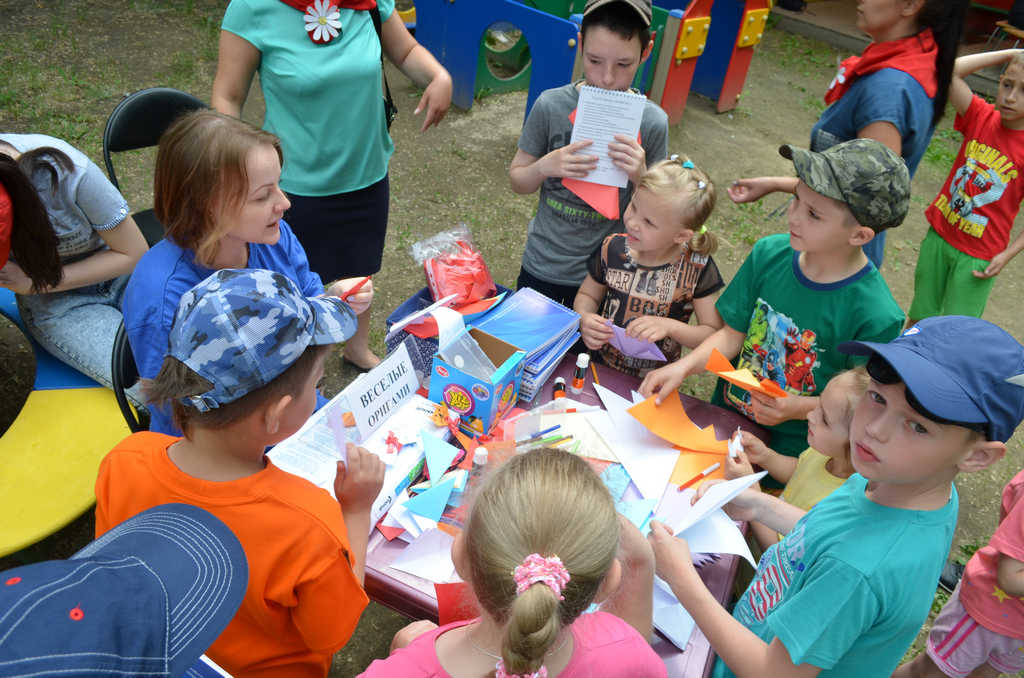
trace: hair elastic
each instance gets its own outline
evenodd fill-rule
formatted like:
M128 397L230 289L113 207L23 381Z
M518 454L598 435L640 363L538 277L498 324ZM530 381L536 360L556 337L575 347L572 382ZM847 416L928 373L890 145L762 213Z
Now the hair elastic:
M682 163L682 167L686 168L687 169L695 169L695 167L694 163L689 160L687 160Z
M536 583L542 583L547 586L558 596L559 600L565 600L561 593L570 579L569 573L558 556L546 558L534 552L525 558L522 565L516 567L512 573L516 586L517 595L522 593Z
M699 180L698 179L697 186L699 190L703 190L706 188L707 184L703 180Z
M669 160L673 162L680 162L678 154L674 154L670 155Z
M707 233L707 226L708 225L704 224L695 232L698 234L703 234Z

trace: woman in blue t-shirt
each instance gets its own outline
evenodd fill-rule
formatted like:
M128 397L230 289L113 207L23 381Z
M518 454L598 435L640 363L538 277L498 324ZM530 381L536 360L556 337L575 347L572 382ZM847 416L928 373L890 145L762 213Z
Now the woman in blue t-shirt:
M822 151L836 144L856 138L873 138L883 143L903 157L913 175L945 110L957 47L961 36L969 0L860 0L857 6L857 26L873 40L861 54L844 60L824 96L828 106L812 129L810 146L813 151ZM739 180L728 192L735 202L748 202L792 185L792 178L780 184L777 176ZM878 268L882 264L885 235L883 231L864 247L865 252Z
M0 134L0 182L8 195L13 217L10 238L10 258L0 267L0 286L14 291L23 323L31 336L56 357L105 386L111 387L111 357L114 339L122 319L121 303L128 276L147 249L146 241L129 213L127 202L96 165L77 149L59 139L39 134Z
M292 204L285 217L308 254L310 267L325 280L374 274L380 269L387 225L389 197L388 164L393 148L386 121L382 93L381 51L424 91L414 113L424 112L422 130L440 121L449 109L453 84L447 71L409 33L390 0L231 0L222 21L218 65L210 104L218 111L239 117L254 74L258 72L266 106L264 128L280 138L286 159L280 183ZM368 347L369 311L360 314L358 331L344 346L345 359L359 368L371 368L380 362ZM380 12L380 39L374 25L373 12Z

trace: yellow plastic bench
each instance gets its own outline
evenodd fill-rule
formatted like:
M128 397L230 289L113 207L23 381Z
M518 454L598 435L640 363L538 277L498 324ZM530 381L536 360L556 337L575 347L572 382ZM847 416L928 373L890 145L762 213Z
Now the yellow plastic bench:
M0 545L0 557L17 551L57 531L88 510L95 503L94 486L99 464L106 453L129 433L113 393L55 358L29 337L20 320L13 293L0 288L0 312L18 326L32 345L36 366L34 387L16 419L0 439Z

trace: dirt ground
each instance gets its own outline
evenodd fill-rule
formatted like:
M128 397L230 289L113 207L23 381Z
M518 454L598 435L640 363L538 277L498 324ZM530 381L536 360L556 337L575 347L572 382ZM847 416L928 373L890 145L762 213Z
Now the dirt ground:
M48 133L71 141L102 165L100 146L104 121L123 93L154 85L171 85L208 99L216 61L217 30L224 3L211 0L181 2L68 0L58 15L43 1L0 0L0 131ZM477 102L470 111L453 110L439 127L421 135L413 110L420 94L391 66L387 72L400 112L392 132L397 148L391 164L392 205L383 271L376 278L373 345L381 351L385 317L425 282L408 251L412 242L462 221L468 225L497 282L513 286L536 196L517 196L508 188L507 169L522 125L525 93L491 96ZM685 153L711 174L719 189L719 205L708 225L725 243L715 258L728 281L759 236L785 229L785 216L773 214L785 201L771 196L758 205L735 206L723 195L727 183L737 178L766 173L791 173L791 166L776 153L781 142L806 145L810 128L824 106L820 98L834 71L840 53L823 44L770 29L756 55L738 109L716 114L713 101L691 93L684 118L670 130L670 152ZM938 190L954 158L959 139L947 115L915 179L911 215L903 226L890 233L884 273L897 301L905 310L910 303L918 245L925 232L923 209ZM961 509L954 552L985 542L996 524L1000 488L1024 464L1021 443L1013 441L1007 459L991 471L959 478ZM32 365L27 345L14 326L0 319L0 430L15 417L31 385ZM402 618L372 605L350 646L338 656L332 676L355 675L373 656L382 656ZM1024 324L1016 305L1024 278L1024 263L1015 260L999 278L985 317L1021 337ZM0 569L35 560L67 556L90 538L92 521L87 515L45 542L0 560ZM125 193L134 210L150 205L152 154L143 152L116 162ZM355 375L336 358L329 365L326 391L333 395ZM256 84L244 117L258 122L263 112ZM710 381L697 378L686 390L706 396Z

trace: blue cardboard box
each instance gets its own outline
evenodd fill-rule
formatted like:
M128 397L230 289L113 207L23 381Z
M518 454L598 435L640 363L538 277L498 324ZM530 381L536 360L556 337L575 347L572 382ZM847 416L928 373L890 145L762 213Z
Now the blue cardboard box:
M476 328L466 330L497 367L486 381L467 373L451 364L436 353L433 358L430 382L429 397L430 401L446 403L450 410L460 415L462 419L460 427L468 435L478 435L488 433L504 413L516 404L523 372L525 352L514 346Z

